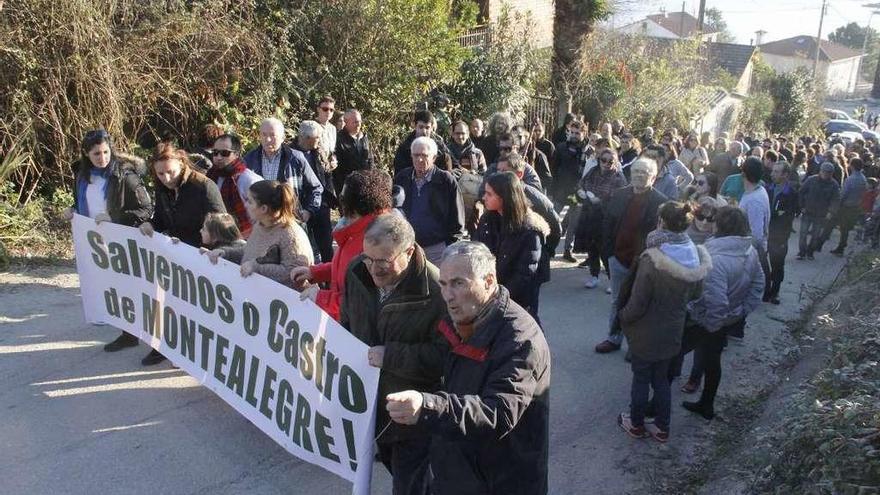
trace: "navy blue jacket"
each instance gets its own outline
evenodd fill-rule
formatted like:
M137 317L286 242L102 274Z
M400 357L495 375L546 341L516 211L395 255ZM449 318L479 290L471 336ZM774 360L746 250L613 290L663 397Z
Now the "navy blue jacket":
M431 464L434 474L433 493L440 495L545 495L548 489L549 400L551 374L551 356L543 333L534 319L512 300L504 287L500 287L495 307L476 322L473 335L464 343L447 319L437 327L453 349L446 357L441 392L423 392L424 401L419 420L432 432Z
M462 198L455 178L448 172L435 167L430 181L423 186L428 189L430 211L434 212L439 222L443 226L442 231L434 232L415 232L417 243L423 247L429 246L443 242L448 245L462 239L464 235L464 207ZM402 210L407 219L411 221L411 214L417 187L413 179L413 167L404 169L395 176L393 184L402 187L405 197Z
M262 145L244 155L243 160L248 168L267 180L276 180L289 183L296 193L301 209L307 211L313 216L321 208L322 196L324 188L302 153L282 144L280 151L281 155L278 177L264 177L262 171Z

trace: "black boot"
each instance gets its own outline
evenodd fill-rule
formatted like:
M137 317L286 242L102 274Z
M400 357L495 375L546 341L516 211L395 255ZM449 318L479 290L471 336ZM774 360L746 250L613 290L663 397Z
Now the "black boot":
M702 402L691 402L685 401L681 403L685 409L691 412L698 414L707 420L712 420L714 417L714 408L711 406L704 406Z
M166 360L166 357L156 350L151 350L149 354L142 359L141 363L145 366L149 366L158 364Z
M107 344L103 348L105 352L115 352L126 348L138 346L139 342L138 338L130 334L124 332L113 341Z

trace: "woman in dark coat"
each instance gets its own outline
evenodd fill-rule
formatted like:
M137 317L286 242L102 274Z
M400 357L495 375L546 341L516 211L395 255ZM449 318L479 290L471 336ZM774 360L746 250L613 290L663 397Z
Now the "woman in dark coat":
M511 298L525 309L540 323L538 316L539 288L541 284L549 280L549 256L544 256L545 244L550 230L547 222L530 209L520 180L511 172L500 172L487 178L483 201L486 211L481 219L474 240L484 243L496 258L496 269L499 282L509 290Z
M151 159L151 170L156 182L156 201L155 210L151 221L142 223L139 228L144 235L151 236L155 230L169 236L174 243L182 242L198 249L201 242L201 229L208 213L226 213L226 209L216 183L197 171L193 170L187 153L168 143L158 146ZM142 365L152 365L160 363L166 359L163 355L153 349L142 361Z
M118 224L135 227L150 218L153 212L153 203L141 177L147 172L144 162L138 158L117 153L113 148L111 136L103 128L86 132L81 144L81 157L77 164L74 189L74 205L64 212L64 218L71 220L74 213L92 218L97 223L108 221ZM113 352L138 345L138 338L123 331L118 338L104 346L104 351Z

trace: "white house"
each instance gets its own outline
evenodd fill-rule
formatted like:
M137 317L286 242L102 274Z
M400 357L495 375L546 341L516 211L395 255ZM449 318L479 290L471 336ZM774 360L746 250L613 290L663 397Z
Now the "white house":
M854 92L857 83L862 54L858 51L837 43L825 40L821 40L819 44L819 61L817 69L817 77L824 81L829 96L845 96ZM816 37L810 36L797 36L795 37L771 42L760 45L762 59L778 73L787 73L803 66L812 72L816 53Z
M615 30L622 33L642 35L655 38L678 39L695 38L699 33L698 19L686 12L663 12L659 14L650 15L641 20L623 26ZM705 25L701 38L702 41L712 42L717 41L719 32Z

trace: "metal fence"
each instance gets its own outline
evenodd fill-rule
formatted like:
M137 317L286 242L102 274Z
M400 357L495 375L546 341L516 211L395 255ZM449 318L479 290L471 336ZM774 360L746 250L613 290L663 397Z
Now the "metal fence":
M490 25L486 24L487 25L480 25L468 30L458 38L460 46L466 48L486 48L492 43L492 30Z
M533 95L530 99L525 108L526 122L527 126L536 120L540 120L544 124L546 133L550 133L556 128L556 113L557 109L556 100L549 96Z

